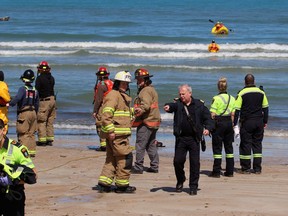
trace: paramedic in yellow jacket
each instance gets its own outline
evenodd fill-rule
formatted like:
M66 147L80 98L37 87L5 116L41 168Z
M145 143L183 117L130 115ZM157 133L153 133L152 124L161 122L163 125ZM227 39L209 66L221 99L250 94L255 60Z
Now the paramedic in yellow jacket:
M0 71L0 120L1 118L4 122L6 130L7 133L8 131L8 106L5 105L8 103L9 103L11 98L10 97L9 90L7 85L4 81L4 75L3 71Z
M161 119L158 103L158 95L155 89L152 85L152 80L149 78L152 77L146 69L140 68L135 71L135 79L137 79L138 92L138 96L135 98L134 102L135 120L133 124L134 127L137 127L136 142L136 159L135 164L131 172L134 174L142 174L144 167L144 160L145 152L146 150L150 160L150 167L145 171L153 173L158 173L159 165L159 157L157 147L155 143L156 133L160 125Z
M126 71L120 71L115 76L113 88L104 99L103 104L102 118L101 121L102 125L101 129L107 139L106 152L106 160L99 178L98 183L100 192L110 192L113 181L115 181L115 193L132 193L137 189L134 187L129 185L130 172L133 160L132 149L129 143L129 137L131 134L131 121L132 113L130 109L131 97L125 93L129 88L129 84L131 81L131 74Z

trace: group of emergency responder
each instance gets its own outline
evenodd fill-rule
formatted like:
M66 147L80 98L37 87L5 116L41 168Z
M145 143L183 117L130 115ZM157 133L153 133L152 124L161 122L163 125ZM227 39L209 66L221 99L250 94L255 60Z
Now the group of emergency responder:
M19 88L17 94L11 100L7 84L4 81L4 73L0 70L0 204L0 215L25 215L25 200L24 183L32 184L36 183L37 176L34 165L30 157L36 157L36 146L51 146L54 139L54 130L53 125L56 114L56 106L54 90L55 81L51 73L51 69L47 61L41 61L37 67L37 75L35 87L33 85L35 78L33 70L29 69L24 71L20 78L25 84ZM17 115L16 130L18 141L11 140L7 137L8 131L8 108L17 105ZM35 135L38 131L38 142L36 144Z
M130 174L142 174L144 170L144 155L146 150L150 160L150 167L145 171L153 173L159 173L159 158L157 148L155 144L156 133L160 125L161 120L158 102L158 95L152 84L150 73L145 68L136 69L135 74L138 89L137 96L134 101L134 106L130 107L131 98L128 93L132 75L127 71L121 71L116 73L114 81L110 80L107 68L101 66L96 74L97 78L95 88L93 116L96 120L96 126L101 145L98 151L106 151L106 160L98 181L99 191L104 192L109 192L114 189L112 185L115 180L115 193L132 193L137 189L129 184ZM240 136L240 161L241 169L236 170L240 173L245 174L255 173L260 174L262 170L261 164L262 158L262 142L266 125L268 121L268 101L263 89L256 87L253 74L247 74L244 79L245 87L239 91L236 99L227 93L227 78L220 78L217 84L219 93L212 100L209 117L202 111L197 110L200 105L193 105L195 100L192 96L192 87L185 85L179 87L179 99L174 101L175 105L171 103L164 106L165 112L175 112L174 123L174 134L176 138L176 149L180 138L184 138L182 145L186 145L185 150L174 159L174 166L177 179L176 192L182 192L183 184L186 178L183 169L187 150L192 141L199 150L200 143L204 141L203 135L207 135L212 135L212 145L214 161L210 177L220 178L221 174L222 150L224 145L226 156L226 171L222 174L227 177L234 177L234 161L233 146L234 138ZM131 127L137 127L136 136L136 163L132 166L133 154L128 138L131 134ZM198 181L196 177L195 188L191 189L191 195L197 195ZM198 134L197 127L203 130L202 136ZM177 100L182 104L177 112ZM175 160L180 160L182 165L178 166ZM191 102L192 108L185 110ZM182 119L179 123L177 119L180 115ZM207 121L200 125L204 117ZM198 112L203 117L195 116ZM253 158L253 166L251 167L251 158ZM183 121L183 116L189 120ZM197 121L190 120L191 116ZM178 181L178 175L182 177ZM192 131L187 131L188 127Z
M10 105L12 107L17 105L17 116L16 129L18 140L19 142L28 148L30 156L34 157L36 154L36 142L38 146L51 146L54 139L54 131L53 124L56 117L56 106L54 90L55 80L51 73L51 69L47 61L41 61L37 67L37 74L35 88L33 85L35 78L35 73L30 69L24 71L20 78L23 81L24 85L19 88L17 94L11 100L7 84L4 81L4 73L0 71L0 118L4 121L7 133L8 131L8 109ZM35 139L35 132L38 131L38 143Z
M38 137L42 142L41 138L45 137L45 144L47 141L47 134L50 134L50 143L54 140L53 128L47 129L48 123L48 118L44 120L43 113L39 113L39 109L43 112L50 112L50 111L46 104L42 103L52 96L54 97L54 79L50 73L50 68L47 62L43 61L38 65L38 75L36 81L36 89L32 84L35 79L35 73L30 69L24 71L20 78L23 81L24 85L19 88L15 97L11 101L8 86L4 81L4 75L3 71L0 71L0 204L0 215L25 215L25 200L24 183L32 184L36 183L36 176L35 167L30 157L35 157L36 153L36 148L35 133L37 130L37 123L38 125ZM8 131L8 109L10 105L12 107L17 105L17 116L16 129L18 141L11 140L7 137ZM44 121L45 125L41 127ZM53 119L54 122L55 115Z
M228 86L226 78L220 78L217 85L218 85L219 95L214 96L210 110L212 117L215 121L215 129L212 133L212 142L214 162L212 171L209 177L214 177L219 178L221 173L222 143L224 147L226 155L226 172L224 172L224 176L233 177L234 165L234 158L232 142L240 135L240 143L239 150L240 164L241 168L236 172L243 174L251 174L249 173L261 174L262 170L262 142L264 135L264 129L267 126L269 113L269 106L267 97L262 86L256 88L255 81L255 77L251 74L247 74L244 79L245 87L239 91L236 99L227 93L227 86ZM253 164L251 167L251 160L253 157Z

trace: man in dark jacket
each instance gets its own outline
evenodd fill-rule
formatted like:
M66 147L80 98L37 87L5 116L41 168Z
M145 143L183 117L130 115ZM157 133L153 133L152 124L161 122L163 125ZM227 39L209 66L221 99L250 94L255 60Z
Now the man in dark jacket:
M52 147L52 143L54 140L54 128L53 124L56 117L56 103L54 91L55 80L51 73L51 69L47 61L41 61L37 68L38 70L38 75L36 80L36 84L35 86L39 93L39 111L37 115L38 133L38 141L37 145L42 146L48 145Z
M186 159L187 151L189 151L190 169L190 180L189 178L190 195L197 195L198 184L200 173L200 142L203 135L208 135L213 130L214 126L214 122L211 118L210 113L208 109L201 100L192 97L192 89L189 85L185 84L180 86L179 87L179 98L176 102L172 103L168 103L164 105L164 110L169 113L174 113L174 124L173 133L176 139L175 148L174 162L174 167L177 180L176 188L176 192L182 192L183 184L186 179L184 170L184 166Z

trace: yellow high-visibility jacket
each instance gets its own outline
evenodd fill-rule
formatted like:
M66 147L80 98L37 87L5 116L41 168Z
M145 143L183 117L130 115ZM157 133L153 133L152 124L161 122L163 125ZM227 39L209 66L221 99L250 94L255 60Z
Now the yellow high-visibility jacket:
M3 121L5 125L6 124L8 123L8 107L6 107L6 103L10 102L11 98L10 97L9 90L7 85L4 81L0 81L0 117Z

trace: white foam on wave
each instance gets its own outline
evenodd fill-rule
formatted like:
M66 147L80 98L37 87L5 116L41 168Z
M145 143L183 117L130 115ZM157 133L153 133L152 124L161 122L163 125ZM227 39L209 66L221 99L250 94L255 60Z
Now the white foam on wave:
M128 57L156 58L163 58L167 59L174 58L183 59L187 58L191 59L208 58L214 57L227 58L252 58L250 59L257 58L281 58L285 59L288 58L288 53L276 53L268 52L270 53L260 52L246 53L237 52L233 52L223 51L218 53L198 52L145 52L141 51L137 52L112 52L92 51L88 51L87 53L100 55ZM34 51L28 50L4 50L0 51L0 56L21 56L23 55L28 56L51 55L49 56L60 55L66 55L77 54L80 50L68 51L62 51L32 50Z
M288 58L288 53L276 53L268 52L270 53L260 52L246 53L240 52L232 52L224 51L216 53L202 52L171 52L173 51L167 52L112 52L88 51L91 53L99 55L106 55L134 57L156 58L188 58L193 59L202 58L219 57L223 58L227 57L254 58Z
M0 55L5 56L18 56L23 55L27 56L28 55L32 56L47 55L64 55L73 54L76 52L74 51L63 51L65 50L60 51L54 50L55 51L47 50L1 50L0 53Z
M105 49L109 48L118 49L138 49L167 50L203 50L207 51L208 44L198 43L188 43L184 44L176 43L167 44L161 43L149 43L129 42L125 43L121 42L44 42L46 43L40 42L32 42L20 41L16 42L12 41L10 42L0 42L0 47L5 48L66 48L78 48L82 49L89 48L98 48ZM238 50L253 50L258 49L272 51L284 51L288 52L288 44L278 44L274 43L264 44L259 43L243 44L231 44L227 43L223 44L219 43L221 49Z
M273 43L267 44L254 43L250 44L220 44L220 52L216 53L209 53L207 50L207 44L199 43L184 44L174 43L169 44L155 43L142 43L130 42L126 43L118 42L44 42L46 43L38 42L30 42L22 41L16 42L10 41L12 42L0 42L0 56L20 56L24 55L28 56L51 55L89 55L101 55L126 57L159 58L175 58L182 59L187 58L192 59L216 57L227 58L284 58L282 59L288 58L288 45L284 44L277 44Z

